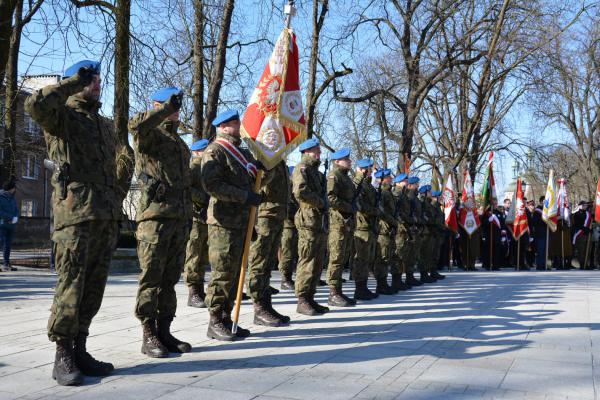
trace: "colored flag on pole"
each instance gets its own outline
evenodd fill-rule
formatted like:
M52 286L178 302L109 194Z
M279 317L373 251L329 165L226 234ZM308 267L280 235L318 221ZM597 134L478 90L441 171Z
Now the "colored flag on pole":
M461 201L461 207L459 213L459 224L466 232L470 236L480 227L480 220L476 208L476 204L474 190L469 172L466 169L463 176L463 189Z
M483 203L484 211L492 211L494 202L497 201L496 189L493 171L493 159L494 153L490 152L489 161L483 186L482 191L482 199Z
M548 182L544 201L543 205L542 218L552 232L555 232L557 228L558 212L558 206L556 194L557 194L555 181L554 178L554 171L550 170Z
M306 139L306 123L303 108L299 79L299 59L298 48L295 35L291 29L285 28L280 35L273 51L251 98L243 118L241 126L241 134L253 154L267 169L271 169Z
M449 174L447 179L443 193L444 208L445 220L447 227L455 233L458 231L458 225L456 211L456 207L455 192L453 187L452 176L453 175Z
M600 180L599 178L595 199L595 207L594 212L595 218L595 222L600 223Z
M514 218L509 225L508 220L507 216L507 223L510 230L515 240L519 240L523 234L529 231L525 204L524 199L524 195L522 187L522 183L520 177L517 180L517 188L515 196L516 201L512 203L511 209L514 214Z
M562 219L566 225L570 225L570 219L571 215L570 213L570 209L566 187L566 180L562 178L559 179L559 183L558 200L557 198L558 206L558 219Z

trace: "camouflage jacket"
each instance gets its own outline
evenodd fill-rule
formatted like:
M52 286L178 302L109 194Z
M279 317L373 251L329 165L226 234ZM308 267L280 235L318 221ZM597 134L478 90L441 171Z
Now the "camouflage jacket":
M391 185L384 183L382 187L381 197L380 204L381 215L379 223L379 234L386 235L390 235L395 233L398 224L395 215L395 199L392 193L391 189Z
M422 202L418 197L417 190L413 189L408 191L408 196L409 202L411 209L411 213L412 221L411 226L416 227L421 227L426 223L423 217L422 206Z
M396 217L398 224L398 231L403 233L407 232L414 221L411 212L411 203L408 197L408 189L399 187L394 187L393 194L395 199L396 205Z
M190 162L191 180L191 194L193 206L192 209L192 214L194 221L198 221L206 224L206 214L210 198L210 197L203 188L201 179L202 169L201 167L202 157L192 157Z
M330 226L346 226L353 230L355 223L355 212L353 202L356 191L352 180L348 174L348 170L339 167L333 163L332 169L329 173L327 179L327 195L329 206L329 218Z
M380 212L376 204L377 191L371 184L371 178L369 177L363 179L362 173L356 173L353 180L357 191L359 185L363 185L357 200L356 230L377 232L378 224L378 219Z
M210 196L208 211L207 224L218 226L230 229L246 229L248 221L250 206L244 205L249 191L253 190L255 180L239 162L219 144L212 142L203 153L202 162L202 182L205 189ZM230 136L219 132L216 138L225 139L240 150L249 162L254 162L254 159L246 149L240 149L241 138Z
M59 230L64 227L91 220L120 220L123 215L123 201L129 189L133 167L133 155L128 143L117 136L112 122L98 114L101 103L88 101L79 95L83 88L77 75L53 85L47 86L34 92L25 102L25 109L43 129L49 158L59 167L68 165L68 177L66 192L62 194L62 185L57 171L52 177L51 183L53 188L52 199L55 230Z
M294 170L292 179L293 185L293 194L299 203L299 209L295 216L295 224L298 229L309 229L320 232L324 232L324 215L326 211L325 191L323 175L318 169L320 161L311 157L309 154L303 154L301 161Z
M432 201L431 205L433 212L434 222L438 233L442 234L446 231L448 230L445 220L445 214L441 207L440 203L433 203Z
M293 194L293 189L291 179L288 186L289 189L288 194L288 200L286 214L286 218L284 221L284 228L295 228L295 224L294 219L297 212L299 208L299 205Z
M136 114L129 120L129 129L133 135L133 140L136 163L136 171L141 188L141 195L138 204L136 218L138 222L151 219L163 218L178 219L190 219L192 212L191 194L190 190L191 180L189 164L190 154L189 148L177 133L178 122L165 119L175 111L165 102L160 108Z
M288 168L284 160L282 160L273 168L265 173L262 184L264 185L261 192L263 197L263 201L258 208L258 217L263 218L271 218L282 221L287 217L287 212L290 182Z

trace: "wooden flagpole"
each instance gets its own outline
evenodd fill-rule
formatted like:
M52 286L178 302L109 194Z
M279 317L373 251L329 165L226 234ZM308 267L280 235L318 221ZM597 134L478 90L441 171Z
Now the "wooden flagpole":
M545 270L548 270L548 261L549 243L549 227L547 224L547 231L545 249L545 262L544 260L545 266Z

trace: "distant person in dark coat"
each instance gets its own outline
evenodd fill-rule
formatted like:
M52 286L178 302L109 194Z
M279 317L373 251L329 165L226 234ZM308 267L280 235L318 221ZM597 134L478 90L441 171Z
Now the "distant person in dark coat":
M3 188L0 192L0 245L3 249L3 262L2 271L16 271L16 269L10 265L10 257L12 242L14 235L16 224L18 220L19 213L14 196L16 191L15 181L11 180L3 184Z

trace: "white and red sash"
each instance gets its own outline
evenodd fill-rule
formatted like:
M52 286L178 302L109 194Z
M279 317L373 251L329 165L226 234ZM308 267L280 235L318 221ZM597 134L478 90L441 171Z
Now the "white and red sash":
M589 211L586 211L586 218L583 227L588 229L591 228L592 219ZM577 231L573 237L573 245L575 245L577 240L580 236L584 234L584 231L585 230L581 229Z
M250 175L255 179L257 174L257 169L254 164L249 162L240 150L234 145L225 139L221 138L217 138L214 142L218 144L234 158L247 172Z

